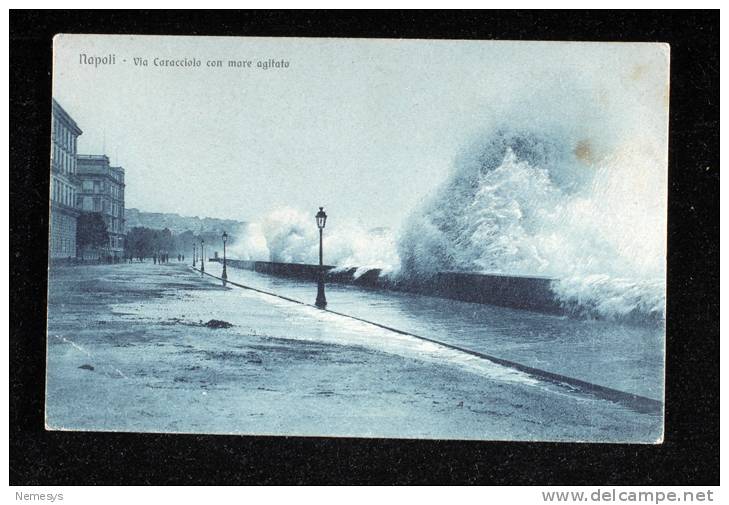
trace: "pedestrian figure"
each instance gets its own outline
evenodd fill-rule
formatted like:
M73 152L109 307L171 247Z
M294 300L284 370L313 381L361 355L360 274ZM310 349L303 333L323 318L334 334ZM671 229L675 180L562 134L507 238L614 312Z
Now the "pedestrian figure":
M157 262L157 258L156 254L154 255L153 256L153 261L155 265Z

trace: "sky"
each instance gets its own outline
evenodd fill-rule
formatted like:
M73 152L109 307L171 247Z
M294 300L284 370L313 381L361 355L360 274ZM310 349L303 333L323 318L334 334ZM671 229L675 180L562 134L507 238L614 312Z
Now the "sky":
M78 144L80 154L106 154L126 171L126 206L151 211L255 221L284 206L314 213L323 205L329 215L371 227L399 227L414 208L446 179L457 155L487 124L516 117L538 120L561 114L573 114L575 124L601 128L599 121L575 106L574 94L582 95L629 121L636 115L656 137L666 136L668 46L656 44L622 44L398 40L60 35L55 39L53 95L84 130ZM174 68L154 66L154 59L198 59L201 66ZM115 65L84 64L81 57L115 55ZM257 61L286 60L289 68L257 69ZM230 68L227 60L251 60L253 68ZM222 60L223 68L207 67L207 61ZM146 58L148 66L134 65L134 58Z

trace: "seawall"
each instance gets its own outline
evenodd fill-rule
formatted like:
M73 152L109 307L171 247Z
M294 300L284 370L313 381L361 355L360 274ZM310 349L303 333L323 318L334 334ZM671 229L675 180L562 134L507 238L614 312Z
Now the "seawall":
M460 272L440 272L430 277L416 280L392 279L380 276L381 270L372 268L357 276L357 268L339 269L333 266L324 265L326 283L350 284L368 288L404 291L474 303L495 305L541 312L560 314L565 312L551 289L552 279L544 277L514 276ZM227 259L227 264L232 267L251 270L259 273L316 282L319 270L319 265ZM216 259L211 258L210 261L221 261L220 257Z

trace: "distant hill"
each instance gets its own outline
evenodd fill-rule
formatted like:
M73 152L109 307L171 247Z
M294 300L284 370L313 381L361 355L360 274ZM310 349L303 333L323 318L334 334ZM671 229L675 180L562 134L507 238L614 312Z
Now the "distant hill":
M127 230L139 226L156 229L162 229L167 228L176 233L182 233L188 230L198 233L203 232L234 232L241 226L248 223L242 221L204 217L188 217L173 213L142 212L135 208L129 208L125 210L125 217L126 221L125 225Z

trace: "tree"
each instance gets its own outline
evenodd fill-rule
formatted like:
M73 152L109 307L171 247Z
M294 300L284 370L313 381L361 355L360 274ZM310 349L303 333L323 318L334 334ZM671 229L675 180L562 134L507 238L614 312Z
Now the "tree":
M154 231L145 227L134 227L127 233L126 242L129 254L134 257L143 258L151 256L155 252L156 252L154 240Z
M168 228L164 228L161 232L158 233L158 245L159 251L169 254L173 253L174 245L173 234Z
M192 252L193 244L199 242L192 231L188 230L184 232L174 236L175 249L177 252L191 256Z
M88 212L80 215L77 221L77 232L76 237L77 253L80 252L83 254L87 249L92 248L99 249L109 244L109 238L106 224L101 213L95 212Z

